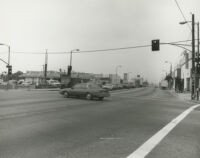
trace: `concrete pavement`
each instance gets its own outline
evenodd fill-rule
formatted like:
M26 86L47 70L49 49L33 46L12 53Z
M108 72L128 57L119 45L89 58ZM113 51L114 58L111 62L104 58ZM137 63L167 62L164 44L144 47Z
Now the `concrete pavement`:
M108 98L103 101L89 101L84 99L64 98L55 91L6 91L0 92L0 155L1 158L64 158L115 158L126 157L134 151L172 120L195 103L188 103L180 99L169 91L163 91L159 89L151 88L140 88L129 91L114 92L110 98ZM190 114L170 133L165 137L147 157L162 158L168 157L181 158L188 157L188 152L192 158L199 158L198 147L199 141L199 112L197 109Z

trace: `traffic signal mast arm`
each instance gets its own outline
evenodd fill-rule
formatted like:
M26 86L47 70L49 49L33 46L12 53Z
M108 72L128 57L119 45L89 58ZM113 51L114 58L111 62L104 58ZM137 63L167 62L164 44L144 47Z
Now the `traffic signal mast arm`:
M163 45L166 44L167 44L179 47L184 49L190 52L193 52L187 48L186 48L183 46L179 44L173 43L174 42L170 43L159 43ZM187 45L186 44L186 46L187 46Z
M183 41L171 42L163 43L165 42L160 43L159 39L154 39L156 40L152 40L152 46L151 44L152 50L153 51L159 51L160 47L160 45L166 45L166 44L179 47L186 50L190 52L191 52L193 51L183 46L191 46L193 45L181 44L179 43L183 42L187 42L192 40ZM195 40L197 40L196 38ZM200 42L199 40L198 42Z

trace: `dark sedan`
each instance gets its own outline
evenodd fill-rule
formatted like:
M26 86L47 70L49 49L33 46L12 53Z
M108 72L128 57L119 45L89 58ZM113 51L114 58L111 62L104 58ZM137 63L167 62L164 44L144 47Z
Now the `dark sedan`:
M85 98L89 100L92 100L94 98L98 98L99 100L103 100L105 96L106 97L109 97L110 95L110 93L106 90L99 87L99 85L92 83L79 83L81 84L77 84L71 88L66 88L59 91L61 92L58 92L66 97L70 97L70 96L74 97L78 97Z

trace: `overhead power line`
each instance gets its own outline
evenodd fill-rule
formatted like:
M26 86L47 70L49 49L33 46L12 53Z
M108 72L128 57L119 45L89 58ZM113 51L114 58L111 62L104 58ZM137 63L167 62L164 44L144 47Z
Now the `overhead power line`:
M115 51L120 50L131 49L140 48L149 47L152 45L140 45L136 46L124 47L117 48L101 49L91 50L87 50L72 52L74 53L84 53L99 52L112 51L117 50ZM13 51L10 53L17 54L45 54L45 52L19 52ZM48 54L66 54L71 53L71 52L48 52Z
M177 0L174 0L182 16L185 22L186 20L187 22L187 20L179 4ZM191 28L188 22L187 24L188 26L191 31Z
M47 54L44 52L32 52L18 51L11 51L11 53L16 54ZM69 53L71 52L48 52L48 54L64 54Z
M131 49L144 48L152 46L150 44L148 45L142 45L134 46L124 47L114 48L102 49L88 50L84 50L73 52L74 53L92 53L99 52L114 51L126 50ZM20 51L11 51L12 54L23 54L30 55L28 54L39 55L46 54L46 52L36 52ZM189 42L192 40L180 40L182 41L167 42L163 42L159 44L173 44L173 45L177 44L182 45L181 43L185 42ZM70 52L65 51L67 52L61 51L63 52L48 52L49 55L67 54L69 54L72 52L68 51ZM0 52L0 54L7 54L7 52Z
M113 51L129 49L142 48L149 47L152 45L141 45L139 46L126 47L116 48L104 49L90 50L81 51L75 52L73 53L83 53L98 52Z
M179 4L177 0L175 0L175 2L178 8L181 13L182 17L183 17L184 21L188 21L187 20ZM188 39L189 39L192 32L191 30L192 30L190 25L189 24L188 22L187 25L190 31L190 33L188 37ZM184 47L188 46L187 45L187 42L186 41Z

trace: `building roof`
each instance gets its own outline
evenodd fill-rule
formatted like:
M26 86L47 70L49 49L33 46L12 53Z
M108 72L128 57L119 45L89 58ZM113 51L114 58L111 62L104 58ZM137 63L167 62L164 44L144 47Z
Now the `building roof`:
M96 74L81 72L76 72L72 71L71 76L73 78L80 78L87 79L96 78L100 78L104 76L101 74ZM42 71L27 71L27 72L21 75L20 77L31 78L44 78L44 72ZM62 74L66 74L65 72L63 73L64 72L52 71L47 71L47 78L60 78L61 73Z
M44 72L42 71L27 71L27 72L21 75L20 77L31 78L44 78ZM47 71L47 78L60 78L60 72L54 71Z

